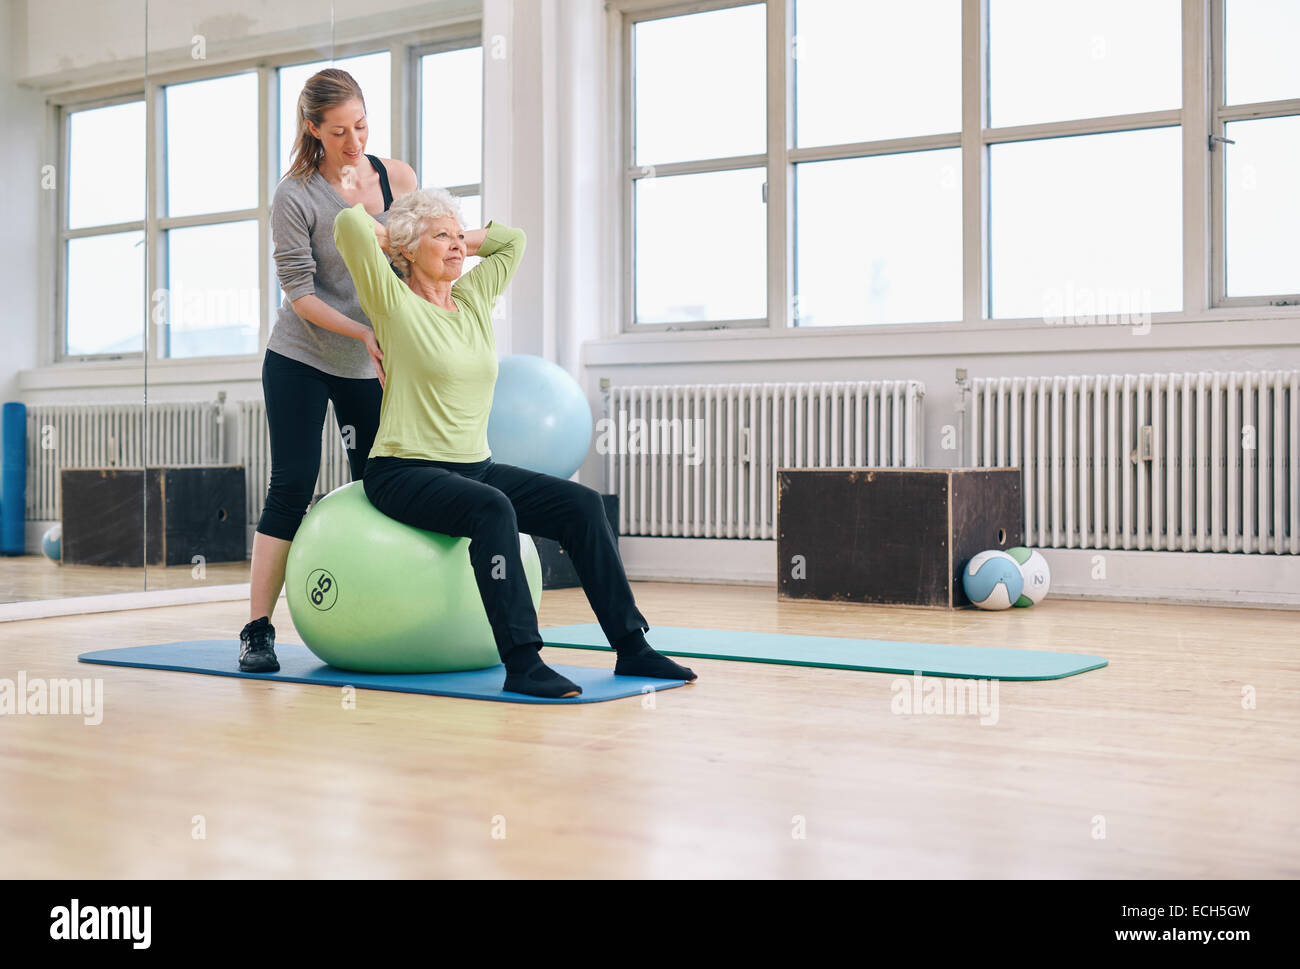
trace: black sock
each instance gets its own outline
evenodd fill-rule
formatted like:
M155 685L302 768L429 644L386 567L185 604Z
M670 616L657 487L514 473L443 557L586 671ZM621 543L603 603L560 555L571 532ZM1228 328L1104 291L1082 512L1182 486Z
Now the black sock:
M541 642L516 645L503 658L507 671L503 690L545 698L559 698L581 694L581 688L565 677L545 665L538 654Z
M617 655L634 655L649 647L642 630L636 629L622 637L613 644Z
M539 642L515 644L501 659L509 672L514 673L525 672L540 662L538 652L543 644Z
M642 631L638 629L618 640L614 645L618 657L614 671L616 675L622 675L684 680L689 681L697 678L691 669L682 666L653 649L645 639Z

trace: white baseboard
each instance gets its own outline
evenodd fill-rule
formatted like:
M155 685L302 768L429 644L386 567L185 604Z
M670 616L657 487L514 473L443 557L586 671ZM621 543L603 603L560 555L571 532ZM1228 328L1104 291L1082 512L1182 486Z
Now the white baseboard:
M1051 595L1067 598L1095 598L1116 601L1160 602L1265 607L1300 608L1300 556L1292 555L1063 549L1046 549L1041 551L1052 570Z
M210 602L247 600L249 596L249 583L192 587L187 588L35 600L0 604L0 622L25 620L62 616Z
M653 538L620 536L618 540L620 555L630 579L650 581L673 581L705 583L776 585L776 542L772 540L744 540L677 538Z
M1046 549L1042 551L1052 571L1052 595L1064 598L1283 608L1300 608L1300 556L1278 555ZM776 541L751 540L623 537L618 540L628 578L639 580L776 585Z

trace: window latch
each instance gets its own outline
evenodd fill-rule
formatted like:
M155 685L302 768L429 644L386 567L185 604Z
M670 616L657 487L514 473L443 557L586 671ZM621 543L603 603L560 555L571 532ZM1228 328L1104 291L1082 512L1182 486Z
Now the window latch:
M1216 142L1226 144L1235 144L1235 141L1218 135L1210 134L1208 140L1208 147L1210 151L1214 151Z

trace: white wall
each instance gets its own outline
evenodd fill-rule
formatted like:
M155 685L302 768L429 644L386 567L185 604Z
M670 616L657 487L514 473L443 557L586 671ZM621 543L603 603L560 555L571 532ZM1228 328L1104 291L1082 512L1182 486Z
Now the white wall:
M990 323L961 327L884 327L854 331L640 334L616 338L619 161L611 146L613 93L603 0L482 0L485 54L484 215L527 228L530 252L514 283L502 332L502 352L544 353L577 375L598 408L602 376L622 383L915 377L926 382L926 459L931 465L954 465L958 455L939 449L941 429L955 420L954 370L963 366L976 376L1300 367L1300 317L1293 308L1226 313L1211 310L1156 324L1142 337L1117 327L1058 327ZM117 57L118 74L129 77L133 58L131 16L141 3L116 0L91 17L73 0L9 0L15 50L6 61L5 101L11 150L0 161L0 177L16 185L36 170L43 123L36 94L13 88L12 70L47 86L82 75L108 79ZM209 3L151 4L160 11L149 32L161 52L183 49L194 31L208 34L210 62L223 42L232 57L319 31L322 4L300 0L289 4L222 0ZM34 367L37 244L32 193L5 193L9 224L18 226L16 258L3 261L7 317L6 334L13 351L0 358L0 386L14 383L14 369ZM260 394L258 362L151 364L151 399L209 399L222 389L233 399ZM19 379L23 400L139 399L127 368L102 365L51 367L47 358ZM339 0L335 19L365 22L367 10L385 9L418 21L450 5ZM602 487L601 459L593 454L581 472L581 480ZM698 259L706 259L717 229L702 221Z
M0 261L0 333L4 343L0 355L0 401L21 399L16 372L37 365L38 255L35 230L41 193L40 136L42 124L42 99L34 92L16 87L17 64L12 44L0 45L0 129L5 132L5 150L0 157L0 223L4 228L4 246ZM0 36L9 37L14 33L16 14L14 0L5 0L0 7Z
M71 77L120 75L125 68L140 77L144 50L146 5L150 56L188 50L195 34L204 36L210 57L271 49L277 44L302 44L304 37L328 41L331 17L339 28L396 13L409 14L413 20L434 16L459 3L400 0L148 0L6 0L16 11L12 40L17 52L17 76L38 85L61 84Z

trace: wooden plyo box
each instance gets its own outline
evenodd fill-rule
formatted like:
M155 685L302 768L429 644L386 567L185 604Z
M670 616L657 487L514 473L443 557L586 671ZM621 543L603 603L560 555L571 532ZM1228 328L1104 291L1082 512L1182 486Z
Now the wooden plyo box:
M981 550L1010 548L1023 543L1021 469L777 468L778 598L955 608L971 605L962 588L961 571L968 560Z
M212 466L208 467L63 469L60 474L63 564L140 567L145 562L144 545L148 544L147 565L189 565L198 554L209 563L246 561L247 555L244 466Z

